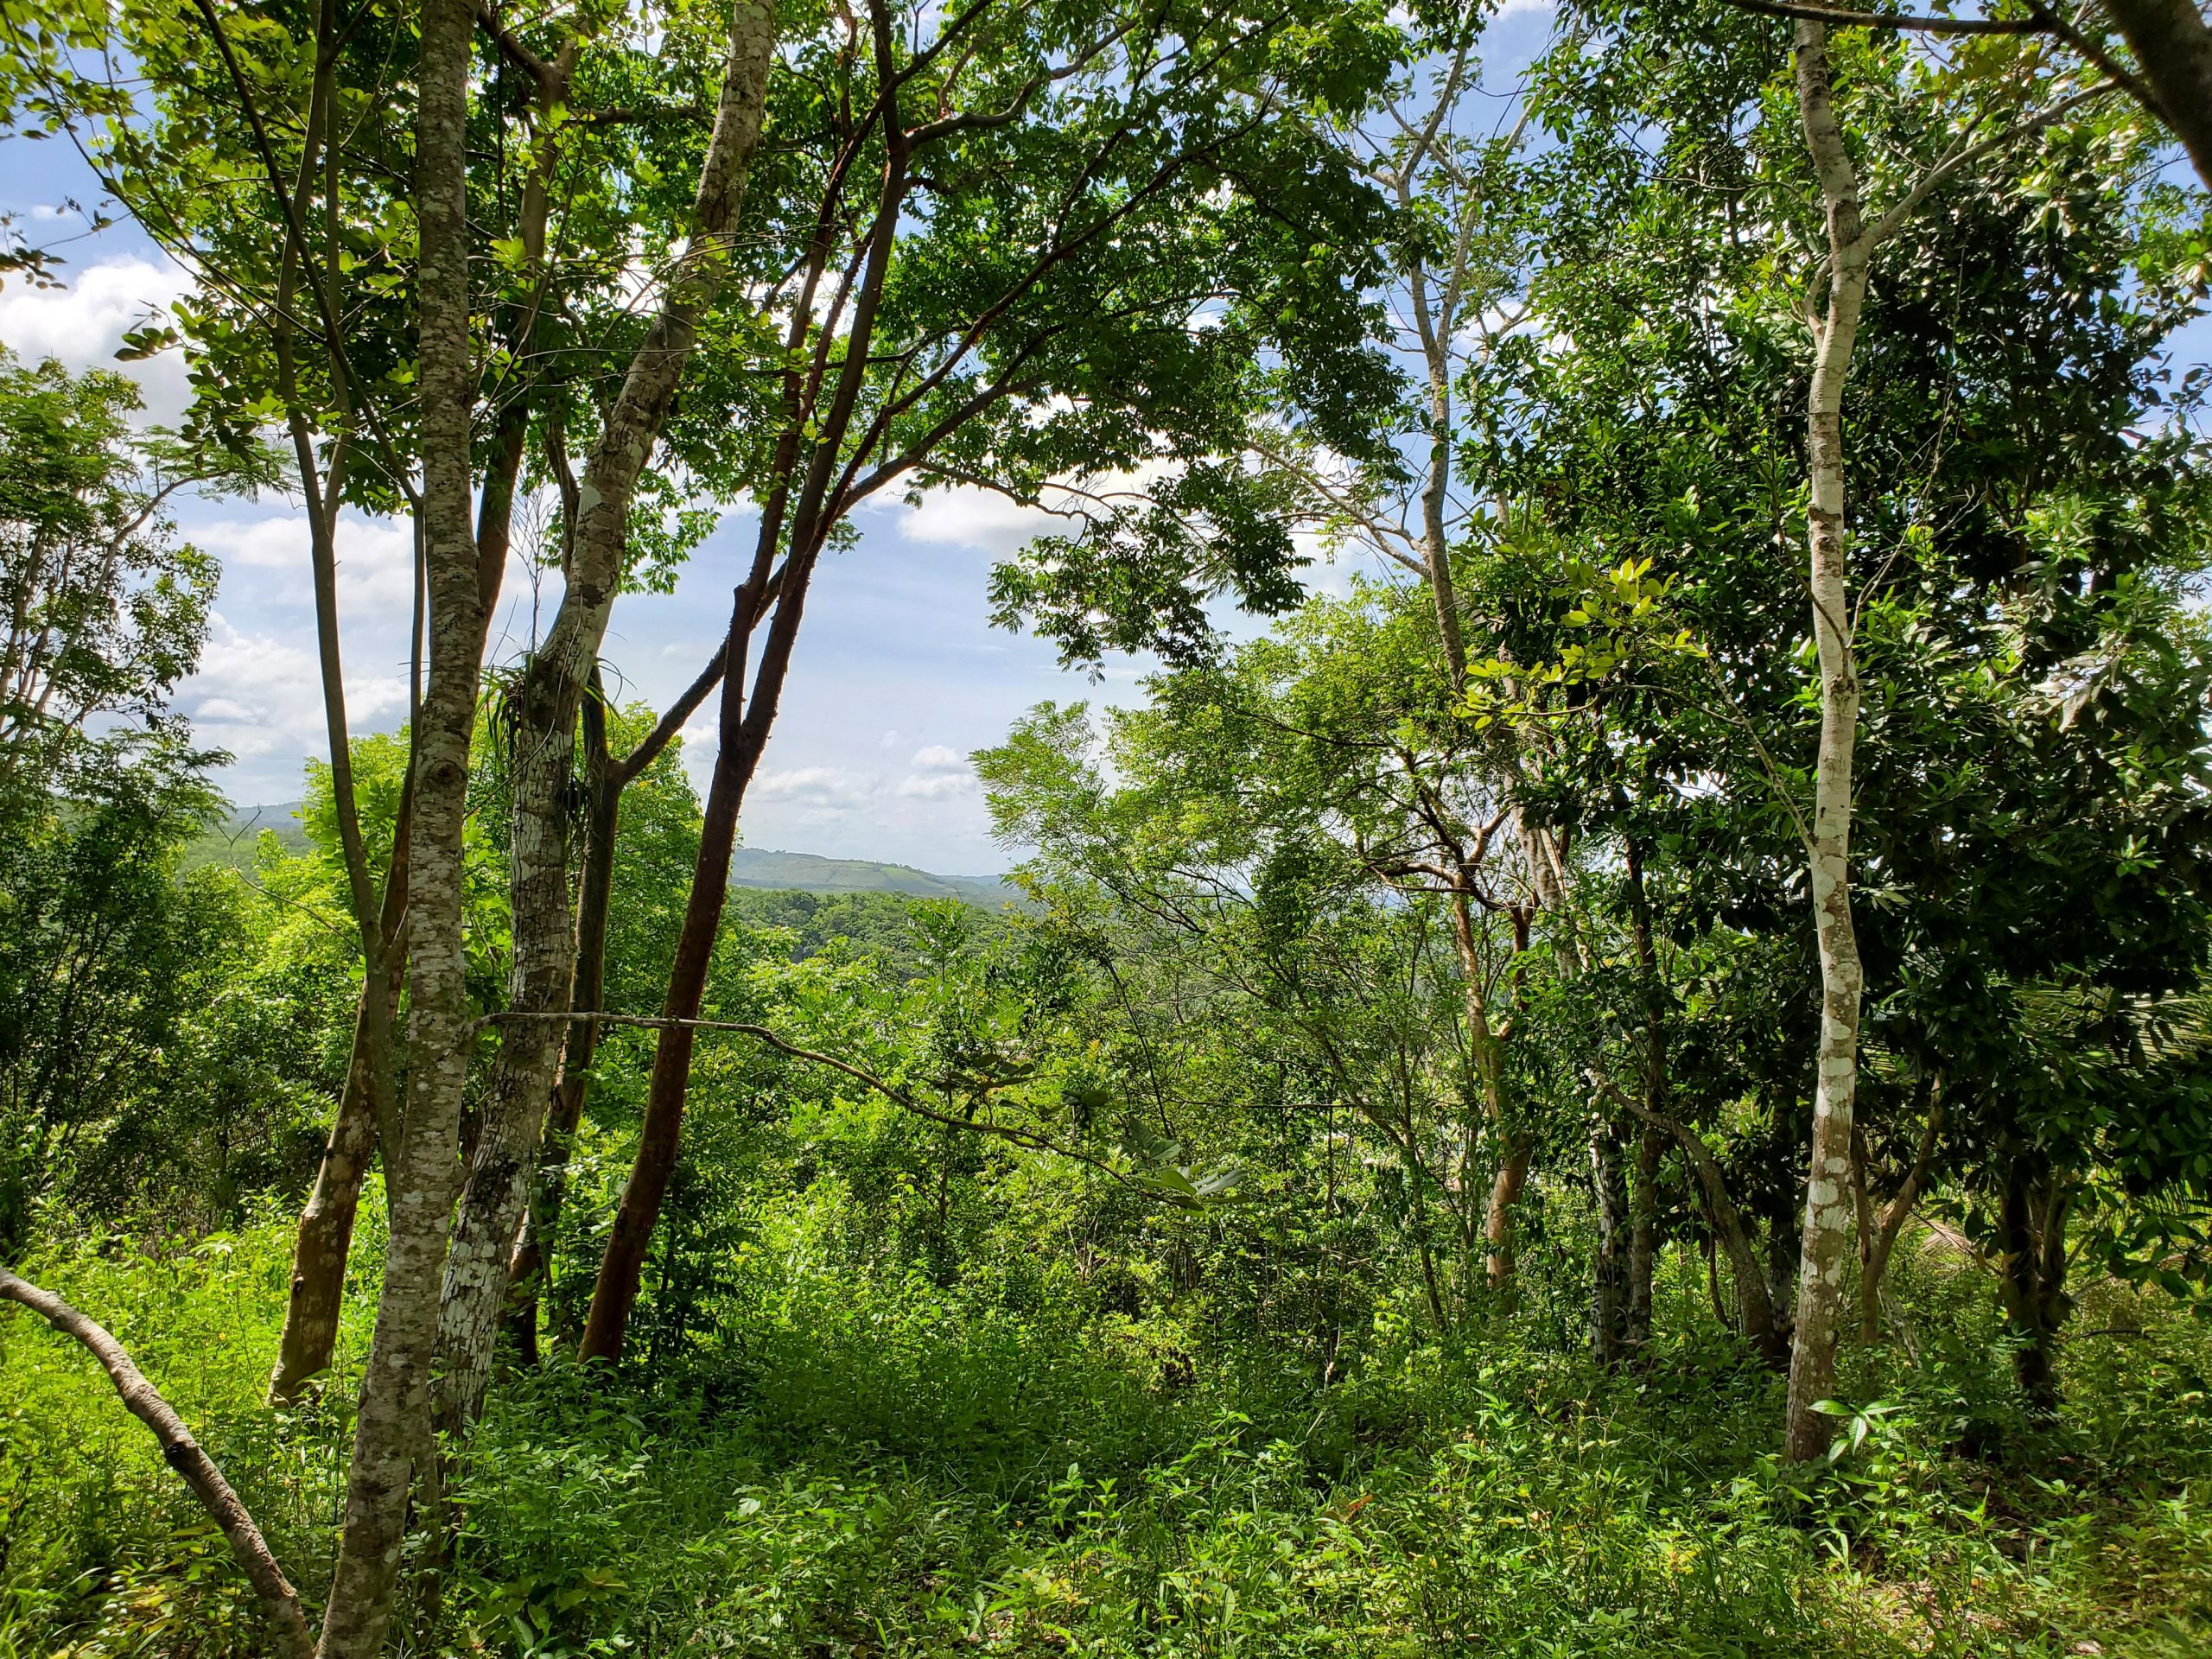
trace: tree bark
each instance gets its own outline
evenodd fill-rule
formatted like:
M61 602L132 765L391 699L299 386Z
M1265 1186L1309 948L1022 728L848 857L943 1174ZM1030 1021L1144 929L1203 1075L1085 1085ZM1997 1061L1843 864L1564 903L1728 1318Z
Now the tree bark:
M1727 1254L1737 1287L1740 1328L1745 1338L1768 1363L1779 1370L1788 1366L1790 1348L1779 1332L1773 1303L1750 1230L1727 1190L1725 1173L1698 1132L1678 1120L1655 1121L1647 1110L1629 1103L1640 1117L1672 1135L1688 1158L1704 1195L1708 1223L1713 1234Z
M1913 1163L1897 1192L1877 1216L1873 1206L1864 1137L1853 1130L1853 1183L1857 1203L1859 1262L1860 1339L1870 1344L1879 1338L1881 1324L1881 1290L1895 1244L1928 1178L1942 1123L1943 1104L1931 1076L1923 1073L1923 1129Z
M1848 861L1853 757L1859 697L1851 632L1845 523L1845 464L1840 404L1867 283L1872 247L1862 225L1856 177L1834 112L1823 23L1801 19L1796 25L1796 80L1801 117L1824 204L1829 257L1827 313L1815 322L1816 349L1808 406L1809 589L1817 652L1821 720L1815 766L1809 870L1821 980L1821 1011L1815 1103L1785 1431L1785 1456L1793 1462L1818 1458L1827 1450L1831 1424L1815 1408L1833 1393L1844 1279L1853 1220L1850 1147L1856 1085L1863 975L1853 928Z
M1666 1138L1655 1120L1672 1116L1665 992L1656 958L1640 842L1634 835L1624 836L1624 864L1633 944L1643 997L1646 1047L1644 1097L1648 1110L1639 1139L1630 1196L1632 1230L1630 1256L1627 1344L1633 1352L1647 1348L1651 1332L1653 1294L1658 1248L1658 1175Z
M2104 7L2120 29L2137 60L2139 74L2157 99L2158 113L2181 141L2204 186L2212 190L2212 30L2196 0L2103 0Z
M664 1006L664 1017L690 1021L699 1014L726 893L740 809L754 762L746 756L743 684L755 593L766 577L766 562L756 554L755 568L734 603L720 712L721 739L702 822L701 841ZM603 1254L579 1352L584 1359L619 1360L659 1210L676 1166L695 1034L687 1025L663 1029L658 1035L638 1151ZM773 546L764 525L763 543Z
M1592 1357L1599 1365L1609 1368L1619 1364L1625 1353L1629 1293L1628 1273L1630 1245L1629 1197L1622 1159L1623 1145L1614 1124L1601 1117L1592 1122L1590 1140L1592 1192L1599 1233L1592 1271L1590 1336Z
M376 1331L362 1387L338 1553L322 1630L321 1659L375 1659L391 1620L416 1446L431 1405L429 1383L448 1224L459 1184L457 1147L461 1096L473 1044L467 1013L462 912L463 833L486 609L471 513L470 441L476 381L467 260L467 134L473 18L467 0L424 0L420 15L415 194L419 230L418 338L423 563L429 607L429 650L424 695L414 735L414 803L409 846L410 1077L401 1147L387 1160L391 1222Z
M800 425L826 365L829 333L821 334L804 385L796 365L811 320L813 277L810 273L787 341L785 429L779 437L772 489L762 517L753 568L734 599L718 715L719 745L702 818L701 844L664 1007L664 1017L679 1022L696 1019L725 899L740 809L776 717L817 557L843 505L832 498L833 476L868 368L873 334L908 185L909 144L895 94L884 99L880 117L887 156L841 364L828 408L817 421L780 578L772 576L800 444ZM687 1023L664 1027L657 1042L639 1147L606 1247L579 1351L584 1359L619 1360L659 1210L676 1166L696 1033ZM758 672L748 698L746 683L750 635L772 582L779 583ZM888 85L894 73L888 16L879 8L871 13L879 72ZM827 245L827 222L817 225L817 250Z
M285 1405L296 1401L308 1380L328 1369L334 1351L351 1243L363 1182L378 1138L379 1120L391 1116L389 1104L380 1112L378 1095L389 1096L394 1080L391 1038L404 973L404 954L394 949L387 963L370 963L365 967L345 1083L313 1191L298 1222L288 1308L268 1391L271 1404Z
M1653 1308L1659 1240L1658 1178L1666 1138L1656 1128L1645 1124L1638 1136L1630 1187L1630 1231L1627 1269L1628 1280L1624 1330L1624 1344L1630 1355L1642 1355L1649 1349L1653 1328Z
M126 1408L154 1433L166 1461L182 1476L226 1537L270 1618L276 1649L282 1659L311 1659L315 1647L297 1593L287 1579L255 1522L215 1464L111 1333L60 1298L0 1268L0 1299L13 1300L45 1318L54 1328L85 1346L104 1367Z
M573 983L575 932L570 909L566 828L575 717L620 582L630 499L655 445L696 342L699 319L719 289L734 246L734 230L764 114L774 37L772 7L760 0L741 0L734 7L717 113L695 197L691 234L651 331L632 363L584 473L563 599L543 647L527 663L516 700L511 883L512 942L508 1002L514 1011L545 1014L566 1007ZM451 1432L480 1410L518 1232L549 1109L563 1033L558 1021L527 1020L505 1022L447 1267L440 1337L439 1422Z
M1999 1206L2002 1247L2000 1295L2011 1334L2018 1340L2013 1353L2015 1376L2032 1416L2044 1421L2056 1416L2060 1402L2055 1365L2057 1335L2071 1304L2065 1292L2065 1234L2069 1197L2068 1182L2044 1154L2031 1150L2014 1152L2008 1160Z
M506 1320L526 1363L537 1358L538 1306L550 1279L554 1243L564 1204L569 1161L589 1087L600 1029L597 1020L570 1020L563 1035L560 1073L533 1179L530 1203L510 1266ZM603 1008L606 944L622 779L614 774L607 748L604 695L594 674L593 689L582 708L590 794L585 828L585 857L578 904L569 1012L579 1014L596 1013Z

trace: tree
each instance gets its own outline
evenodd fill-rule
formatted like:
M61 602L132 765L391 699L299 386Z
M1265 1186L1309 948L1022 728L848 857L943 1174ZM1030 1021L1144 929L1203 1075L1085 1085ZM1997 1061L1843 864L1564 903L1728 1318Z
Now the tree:
M1275 105L1356 106L1395 48L1395 34L1365 10L1304 22L1177 10L1110 14L1002 11L986 0L914 36L881 4L807 43L810 81L835 90L819 107L823 138L804 157L809 202L766 308L780 320L782 403L761 474L761 528L720 656L719 744L687 916L666 997L639 1152L610 1236L581 1351L615 1358L679 1143L696 1017L707 982L742 799L772 730L819 557L857 506L888 487L972 482L1037 501L1067 480L1079 502L1097 480L1150 467L1169 474L1174 507L1143 523L1166 531L1148 566L1167 571L1132 607L1165 632L1197 613L1193 595L1236 588L1264 605L1287 602L1287 537L1254 507L1267 486L1241 465L1248 412L1264 388L1290 397L1328 433L1357 448L1359 395L1375 384L1359 273L1311 262L1315 235L1342 247L1366 245L1375 203L1293 124L1272 118ZM1131 529L1128 515L1101 513L1100 546Z
M142 406L134 385L109 371L73 377L54 361L28 368L0 347L0 604L6 616L0 639L0 790L8 810L45 794L80 767L97 767L101 722L158 736L167 728L166 698L196 663L216 575L213 563L176 537L162 509L174 491L201 478L175 446L135 434L129 417Z

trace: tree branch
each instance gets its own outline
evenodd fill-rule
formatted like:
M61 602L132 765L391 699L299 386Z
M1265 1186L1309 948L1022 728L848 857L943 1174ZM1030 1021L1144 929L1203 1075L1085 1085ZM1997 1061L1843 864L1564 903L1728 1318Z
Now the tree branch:
M258 1527L218 1467L110 1332L56 1295L0 1268L0 1297L23 1306L86 1348L104 1367L126 1408L154 1433L165 1460L182 1476L223 1533L269 1615L282 1659L311 1659L315 1647L297 1593L284 1575Z

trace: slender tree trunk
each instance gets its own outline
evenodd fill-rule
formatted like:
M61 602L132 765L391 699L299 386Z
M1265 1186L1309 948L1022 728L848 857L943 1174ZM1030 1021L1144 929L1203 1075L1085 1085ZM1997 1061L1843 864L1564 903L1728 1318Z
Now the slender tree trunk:
M699 318L718 290L734 248L734 231L763 119L774 39L773 9L763 0L739 0L733 11L716 118L696 194L690 239L652 329L634 359L586 469L563 597L545 644L527 665L518 700L511 886L513 943L509 993L512 1011L540 1015L565 1008L572 988L575 936L569 900L566 818L576 715L621 578L630 499L658 437L695 344ZM550 1019L506 1022L446 1274L441 1334L441 1425L457 1429L480 1408L515 1243L550 1104L563 1032Z
M2033 1417L2055 1418L2060 1403L2055 1366L2057 1336L2071 1303L2064 1290L2068 1187L2063 1177L2039 1151L2018 1151L2009 1157L1999 1210L2003 1248L2000 1294L2011 1333L2018 1339L2013 1356L2016 1378Z
M769 589L800 440L800 417L813 400L796 367L810 318L811 276L786 344L794 366L785 373L786 427L779 440L774 486L764 511L753 569L736 594L725 645L718 750L702 819L701 845L664 1007L666 1017L686 1021L698 1015L720 922L741 805L775 721L818 553L843 505L832 499L833 479L868 365L874 325L910 180L908 141L896 95L885 99L880 117L887 157L844 348L829 406L817 420L760 667L748 699L745 672L750 635ZM695 1036L690 1027L677 1024L658 1033L639 1147L604 1252L579 1354L585 1359L619 1360L658 1211L676 1167ZM891 77L892 40L884 13L873 13L879 72ZM807 380L817 385L824 370L829 335L822 334Z
M1849 604L1841 401L1867 282L1871 247L1862 227L1856 177L1834 114L1824 24L1804 19L1796 24L1797 87L1806 139L1824 199L1829 252L1827 309L1815 323L1816 350L1808 406L1809 587L1817 653L1821 721L1816 759L1809 866L1822 991L1817 1073L1785 1433L1785 1456L1805 1461L1826 1452L1831 1425L1815 1408L1834 1392L1836 1349L1853 1219L1850 1147L1857 1077L1862 971L1853 922L1848 861L1854 747L1859 701Z
M534 1363L537 1356L538 1305L550 1281L552 1254L564 1205L569 1162L588 1091L600 1028L596 1020L570 1020L564 1033L560 1076L539 1153L529 1208L509 1272L508 1324L525 1359ZM607 748L603 691L594 686L582 709L591 793L585 830L585 860L577 911L574 975L569 1000L571 1014L597 1013L603 1007L606 943L622 780L613 775ZM574 1343L575 1332L560 1332L564 1343Z
M1631 1351L1640 1352L1648 1346L1651 1332L1653 1292L1658 1249L1658 1176L1666 1136L1656 1120L1672 1116L1665 991L1657 964L1640 842L1632 835L1624 837L1626 886L1630 906L1631 933L1644 1002L1645 1058L1644 1098L1647 1110L1638 1143L1631 1197L1633 1230L1630 1247L1627 1341Z
M310 1659L315 1649L299 1599L257 1526L218 1467L110 1332L60 1298L0 1268L0 1300L13 1300L45 1318L55 1329L85 1346L105 1370L126 1408L154 1433L167 1463L182 1476L225 1536L270 1617L277 1652L285 1659Z
M1881 1291L1897 1241L1928 1178L1942 1123L1943 1103L1931 1077L1923 1073L1923 1103L1925 1122L1913 1164L1897 1192L1878 1215L1873 1206L1864 1137L1853 1130L1853 1183L1857 1203L1859 1259L1860 1339L1870 1344L1879 1338L1881 1326Z
M1510 1289L1515 1279L1514 1214L1525 1190L1531 1155L1523 1138L1508 1136L1500 1166L1495 1173L1485 1203L1484 1224L1488 1283L1493 1291L1503 1292Z
M1790 1349L1780 1333L1772 1297L1748 1225L1727 1190L1725 1173L1700 1135L1688 1126L1672 1119L1656 1125L1672 1135L1687 1155L1702 1189L1710 1232L1728 1255L1737 1289L1739 1325L1745 1338L1764 1358L1779 1370L1787 1367Z
M393 1085L392 1032L404 971L404 953L395 947L388 962L366 963L345 1083L314 1188L299 1219L287 1313L268 1393L272 1404L289 1404L298 1398L307 1381L330 1367L339 1327L350 1246L362 1185L379 1135L379 1120L395 1116L389 1106L379 1111L378 1095L389 1096ZM397 890L404 881L404 869L391 885Z
M675 1169L696 1033L687 1027L674 1027L658 1033L639 1148L607 1243L579 1350L582 1358L619 1360L660 1206ZM765 561L757 556L753 573L734 603L720 717L721 738L702 818L700 844L663 1010L673 1020L698 1017L726 894L740 810L753 764L743 742L745 664L755 594L766 575Z
M1487 1283L1493 1292L1506 1292L1513 1281L1512 1211L1525 1185L1529 1162L1528 1148L1510 1122L1505 1088L1503 1045L1489 1020L1484 971L1467 892L1452 893L1451 918L1461 973L1469 1045L1483 1103L1501 1154L1484 1207L1483 1222Z
M1658 1251L1658 1178L1665 1141L1661 1131L1646 1124L1639 1133L1630 1189L1630 1229L1627 1271L1628 1285L1624 1332L1625 1346L1632 1355L1640 1355L1649 1349L1652 1331L1655 1283Z
M448 1225L459 1185L457 1144L461 1096L472 1050L461 910L463 832L486 608L471 514L470 439L476 379L467 261L467 126L474 18L467 0L424 0L420 14L416 200L420 237L418 315L423 529L430 644L425 692L414 735L414 801L409 855L410 1077L402 1146L387 1161L391 1222L377 1325L361 1391L338 1553L321 1634L321 1659L375 1659L391 1620L416 1448L430 1407L430 1376Z
M1624 1358L1628 1313L1629 1199L1619 1135L1612 1123L1601 1117L1592 1122L1590 1141L1592 1192L1599 1233L1592 1272L1590 1340L1592 1357L1600 1366L1613 1367Z
M2104 5L2135 55L2140 77L2157 99L2157 112L2179 137L2206 188L2212 189L2212 31L2197 0L2103 0Z

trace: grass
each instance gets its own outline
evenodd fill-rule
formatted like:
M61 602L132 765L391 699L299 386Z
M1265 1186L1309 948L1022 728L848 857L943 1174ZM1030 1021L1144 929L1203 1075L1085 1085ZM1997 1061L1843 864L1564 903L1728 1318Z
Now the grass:
M1643 1373L1610 1376L1498 1323L1446 1351L1393 1322L1322 1397L1263 1349L1226 1349L1164 1375L1155 1332L1126 1318L1073 1318L916 1279L857 1278L789 1250L746 1255L717 1303L715 1338L651 1387L555 1367L504 1389L451 1477L451 1549L413 1562L404 1650L418 1654L1365 1656L2050 1656L2171 1659L2212 1651L2212 1342L2203 1324L2114 1290L2086 1298L2078 1338L2068 1348L2064 1420L2037 1430L2014 1414L1985 1289L1953 1265L1913 1262L1900 1275L1921 1357L1885 1345L1849 1355L1848 1397L1870 1402L1858 1449L1802 1488L1772 1458L1778 1385L1698 1321L1700 1287L1669 1286L1671 1340ZM222 1546L83 1354L12 1312L0 1337L0 1655L232 1656L261 1652L258 1618ZM260 1403L282 1307L288 1230L276 1219L157 1261L105 1241L33 1269L112 1327L207 1441L311 1592L327 1570L349 1426L341 1397L281 1417ZM369 1307L349 1309L348 1353L359 1356Z

